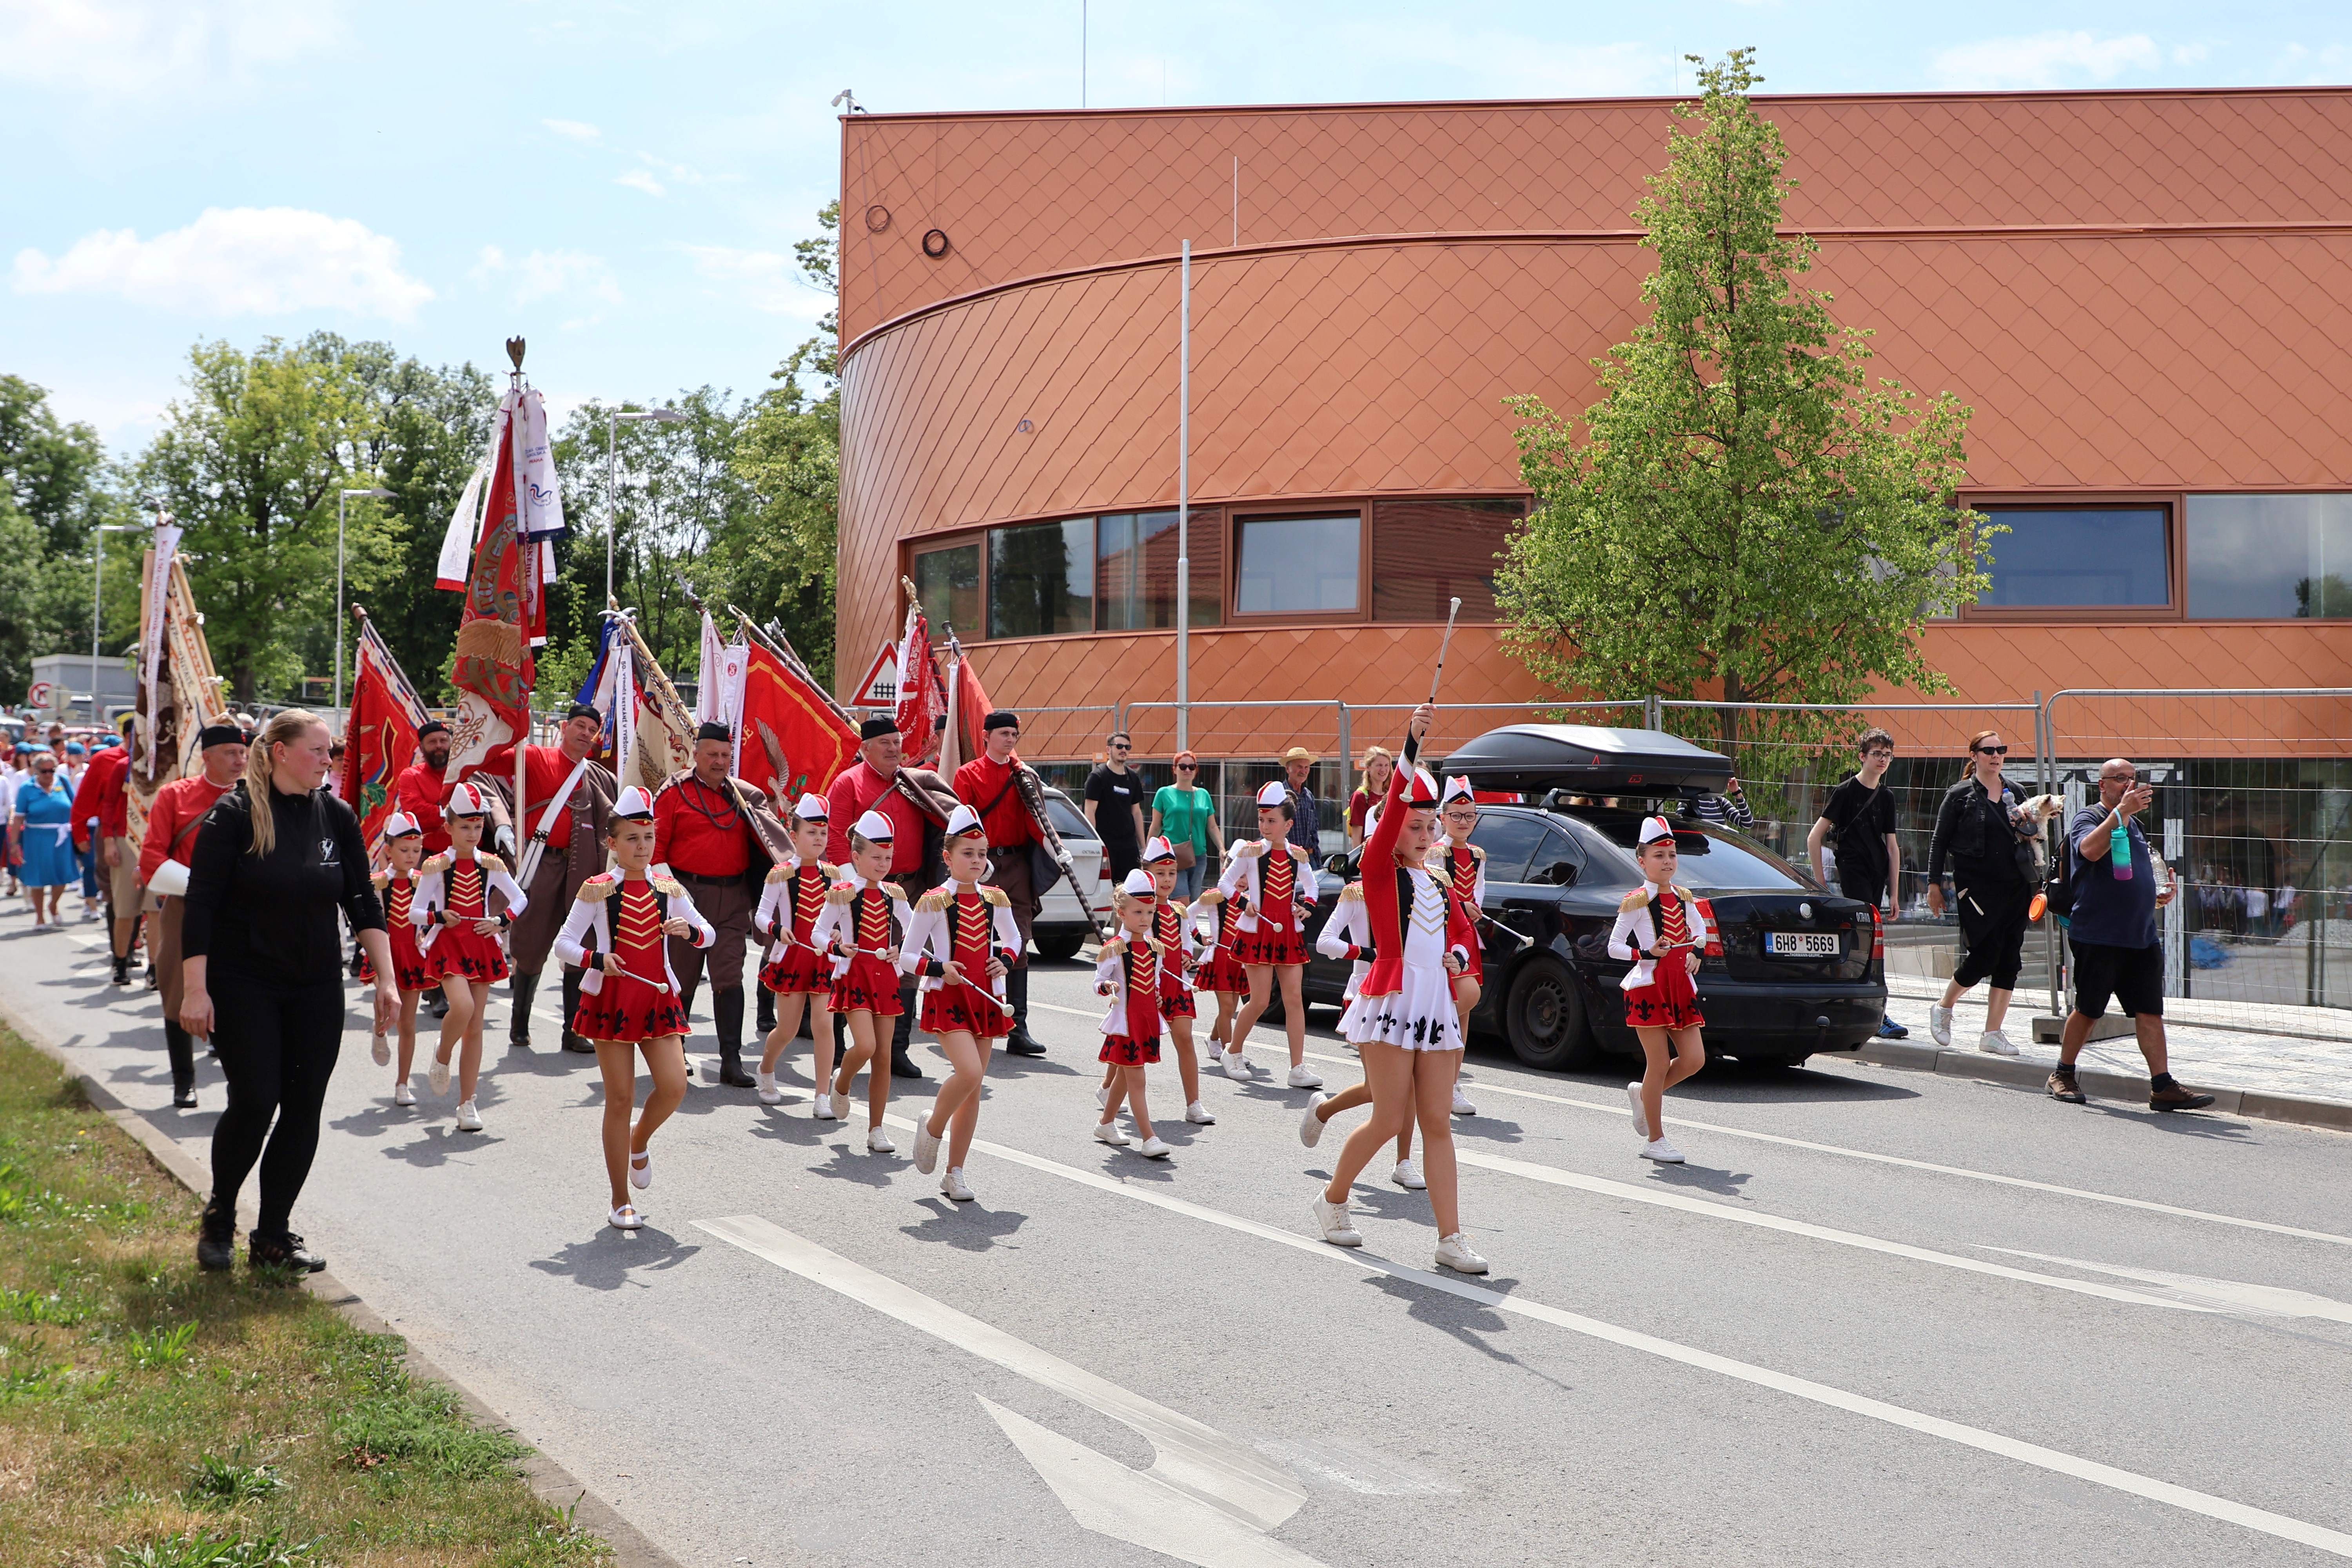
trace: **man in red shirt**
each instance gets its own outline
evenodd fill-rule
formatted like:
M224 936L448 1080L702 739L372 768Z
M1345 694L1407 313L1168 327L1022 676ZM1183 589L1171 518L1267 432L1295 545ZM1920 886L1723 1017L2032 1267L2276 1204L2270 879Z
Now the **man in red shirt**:
M533 845L539 846L538 864L523 885L528 905L508 935L510 969L509 1046L528 1049L531 1000L555 937L586 879L604 870L604 834L618 787L612 773L589 758L603 731L602 714L591 705L575 703L569 709L555 746L526 745L523 749L523 796L514 811L527 861ZM562 977L563 1050L593 1056L595 1046L574 1033L570 1023L579 1005L580 970L565 965ZM512 788L515 748L511 743L493 750L469 775L501 780Z
M127 986L142 900L138 871L139 847L129 840L127 784L130 757L130 737L137 720L134 713L125 712L118 721L124 743L100 749L87 766L75 793L72 812L78 843L86 832L93 835L103 867L110 911L113 984Z
M144 839L136 864L139 880L159 902L151 931L151 946L163 1006L164 1031L174 1086L174 1106L183 1109L194 1107L193 1045L180 1020L183 995L182 929L190 858L197 828L220 797L236 785L246 769L246 734L231 723L207 725L198 735L202 772L163 784L148 809Z
M744 1000L742 986L743 958L760 889L771 857L752 822L752 811L767 809L766 796L755 786L730 776L733 735L726 724L708 722L697 731L693 767L670 778L655 797L656 859L689 888L696 908L716 931L716 941L708 951L696 947L691 938L668 938L671 966L678 978L683 1005L689 1014L707 961L712 987L713 1021L720 1053L719 1082L730 1087L754 1088L755 1080L740 1065Z
M394 793L394 807L414 817L423 829L422 848L426 858L448 849L450 841L439 809L454 781L445 781L444 775L449 755L448 728L438 720L427 720L418 730L418 745L423 760L404 769L396 778Z
M1006 976L1007 1002L1016 1019L1004 1048L1011 1054L1034 1057L1045 1052L1027 1028L1029 964L1027 952L1033 922L1041 907L1030 870L1030 848L1042 838L1016 780L1026 767L1013 752L1019 737L1019 718L1009 710L996 710L983 719L983 753L957 769L952 784L957 796L979 812L987 836L993 884L1006 894L1022 939L1022 959Z

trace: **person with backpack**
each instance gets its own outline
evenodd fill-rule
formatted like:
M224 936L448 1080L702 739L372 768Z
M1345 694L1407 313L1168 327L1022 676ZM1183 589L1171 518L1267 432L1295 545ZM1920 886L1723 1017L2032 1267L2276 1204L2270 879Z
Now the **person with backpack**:
M1893 790L1884 783L1895 752L1893 738L1885 729L1872 727L1859 736L1859 768L1833 788L1808 837L1807 854L1816 881L1830 886L1829 868L1824 863L1824 847L1833 837L1837 887L1844 896L1885 910L1885 919L1891 921L1900 910L1900 852L1896 834L1897 816ZM1879 1038L1907 1038L1907 1030L1889 1017L1882 1019Z
M1954 1005L1969 989L1989 980L1985 1026L1977 1047L1987 1054L2015 1057L2019 1050L2000 1031L2021 964L2022 943L2036 889L2032 844L2039 829L2023 809L2024 795L2002 778L2001 767L2009 748L1992 730L1970 738L1970 770L1948 791L1939 809L1927 868L1928 909L1939 916L1946 906L1942 879L1948 861L1953 873L1955 909L1967 950L1939 1002L1929 1008L1929 1031L1937 1047L1949 1047Z

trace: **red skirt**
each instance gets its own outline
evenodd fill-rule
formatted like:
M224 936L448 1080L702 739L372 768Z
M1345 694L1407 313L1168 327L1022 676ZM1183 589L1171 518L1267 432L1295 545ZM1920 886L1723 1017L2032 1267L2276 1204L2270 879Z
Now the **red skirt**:
M1255 932L1236 932L1233 948L1235 959L1244 966L1273 965L1276 966L1303 965L1308 959L1303 934L1294 927L1276 928L1261 918L1259 928Z
M937 1037L951 1031L966 1032L980 1039L996 1039L1009 1035L1014 1021L1010 1011L992 993L967 983L950 984L922 993L918 1025L923 1031Z
M424 973L433 985L453 974L472 981L489 982L508 978L509 970L497 937L478 932L468 923L441 928L424 956Z
M1158 1063L1160 1058L1160 1036L1156 1035L1141 1041L1124 1035L1107 1035L1098 1055L1098 1061L1123 1066L1150 1065Z
M1247 992L1247 975L1229 949L1219 948L1194 971L1192 984L1195 993L1221 993L1241 994Z
M865 1009L879 1016L898 1016L904 1010L898 995L899 972L874 956L861 952L853 955L848 968L831 982L831 1008L838 1014Z
M1697 1008L1695 984L1682 955L1686 950L1676 949L1657 969L1652 984L1626 990L1626 1021L1631 1026L1677 1030L1703 1026L1705 1020Z
M630 973L605 973L599 992L583 995L570 1025L573 1032L589 1039L637 1043L688 1033L688 1021L678 994L666 987L659 988Z
M419 992L434 988L438 984L427 972L424 956L416 947L416 929L412 925L403 924L387 929L386 932L391 950L396 989L404 993ZM360 961L358 977L364 982L373 982L376 977L372 959L362 951Z
M829 995L833 984L828 959L801 942L788 945L784 956L765 962L759 970L759 984L770 992L781 994L802 994Z
M1163 975L1159 1000L1159 1010L1163 1019L1175 1017L1192 1018L1197 1017L1197 1008L1192 988L1172 976Z

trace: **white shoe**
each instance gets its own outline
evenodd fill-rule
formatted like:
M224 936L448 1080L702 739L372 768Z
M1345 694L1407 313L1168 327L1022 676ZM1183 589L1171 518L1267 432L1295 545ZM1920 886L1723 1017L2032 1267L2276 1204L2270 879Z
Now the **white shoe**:
M1137 1152L1145 1158L1153 1160L1165 1159L1171 1152L1171 1147L1155 1135L1147 1139L1138 1147Z
M608 1224L611 1227L625 1231L632 1231L642 1227L644 1222L642 1217L633 1205L625 1204L609 1212Z
M1413 1161L1408 1158L1398 1162L1392 1173L1391 1181L1396 1184L1408 1190L1425 1190L1426 1183L1419 1172Z
M371 1047L371 1055L373 1064L379 1067L388 1066L392 1058L388 1036L383 1031L376 1031L372 1035Z
M1332 1204L1318 1194L1311 1202L1310 1209L1322 1239L1332 1245L1346 1247L1360 1247L1364 1239L1352 1225L1348 1203Z
M974 1194L970 1187L963 1181L961 1167L951 1167L946 1173L940 1184L940 1192L954 1203L973 1202Z
M1251 1070L1244 1053L1237 1049L1228 1051L1223 1056L1221 1065L1225 1075L1229 1079L1246 1082L1251 1079Z
M825 1090L820 1089L814 1097L813 1118L818 1120L837 1121L842 1119L841 1112L835 1105L835 1097Z
M1458 1231L1441 1239L1435 1251L1435 1264L1447 1269L1471 1275L1485 1275L1488 1269L1487 1261L1469 1246L1464 1234Z
M1196 1125L1213 1125L1217 1119L1200 1101L1194 1100L1188 1105L1184 1119L1189 1123Z
M1626 1084L1626 1091L1632 1110L1632 1125L1638 1137L1645 1143L1652 1139L1642 1095L1643 1083L1634 1081Z
M869 1129L866 1143L869 1152L879 1154L894 1154L897 1151L896 1145L883 1127L876 1126Z
M1094 1130L1094 1136L1096 1140L1108 1145L1123 1148L1129 1146L1129 1139L1114 1122L1097 1122Z
M651 1183L649 1156L648 1152L632 1152L627 1178L631 1185L640 1190L649 1189Z
M1931 1005L1928 1013L1928 1026L1931 1037L1937 1047L1949 1047L1951 1040L1952 1008L1939 1005Z
M402 1107L412 1107L417 1103L416 1097L409 1082L404 1079L395 1086L393 1098L394 1105Z
M1325 1121L1317 1116L1317 1110L1329 1097L1318 1092L1313 1096L1299 1123L1298 1136L1303 1145L1310 1149L1317 1146L1326 1126Z
M1098 1085L1096 1093L1096 1097L1098 1109L1107 1107L1111 1087L1108 1084Z
M757 1095L761 1103L772 1104L781 1103L784 1098L782 1090L777 1086L775 1076L772 1071L757 1070L755 1074L757 1084Z
M448 1062L436 1058L428 1068L428 1083L432 1092L437 1097L446 1096L449 1089L451 1077L451 1068Z
M2004 1034L1998 1030L1987 1030L1980 1037L1977 1049L1983 1053L2005 1057L2015 1057L2020 1054L2017 1047L2007 1039Z
M1324 1081L1322 1078L1302 1064L1290 1068L1287 1077L1287 1087L1297 1089L1313 1089L1321 1088Z
M1458 1085L1454 1089L1451 1108L1452 1114L1456 1116L1474 1117L1477 1114L1475 1106L1466 1097Z
M1678 1164L1685 1163L1685 1157L1679 1151L1661 1138L1645 1142L1640 1152L1642 1157L1662 1163Z
M850 1112L850 1103L848 1095L845 1092L836 1092L831 1095L832 1119L836 1121L847 1121Z
M456 1125L460 1131L478 1132L483 1130L483 1122L471 1099L460 1102L456 1111Z
M916 1130L913 1160L919 1172L929 1175L936 1167L940 1143L940 1139L929 1132L926 1123L919 1122Z

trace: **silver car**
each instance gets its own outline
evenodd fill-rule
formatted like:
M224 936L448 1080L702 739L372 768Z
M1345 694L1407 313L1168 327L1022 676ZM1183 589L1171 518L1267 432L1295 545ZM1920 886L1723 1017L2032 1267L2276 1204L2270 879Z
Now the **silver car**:
M1045 791L1048 812L1097 917L1108 918L1110 889L1103 875L1103 843L1084 815L1062 791L1050 787ZM1076 956L1083 944L1097 936L1099 927L1090 920L1066 879L1059 879L1045 894L1040 913L1033 925L1032 944L1040 958L1062 963Z

